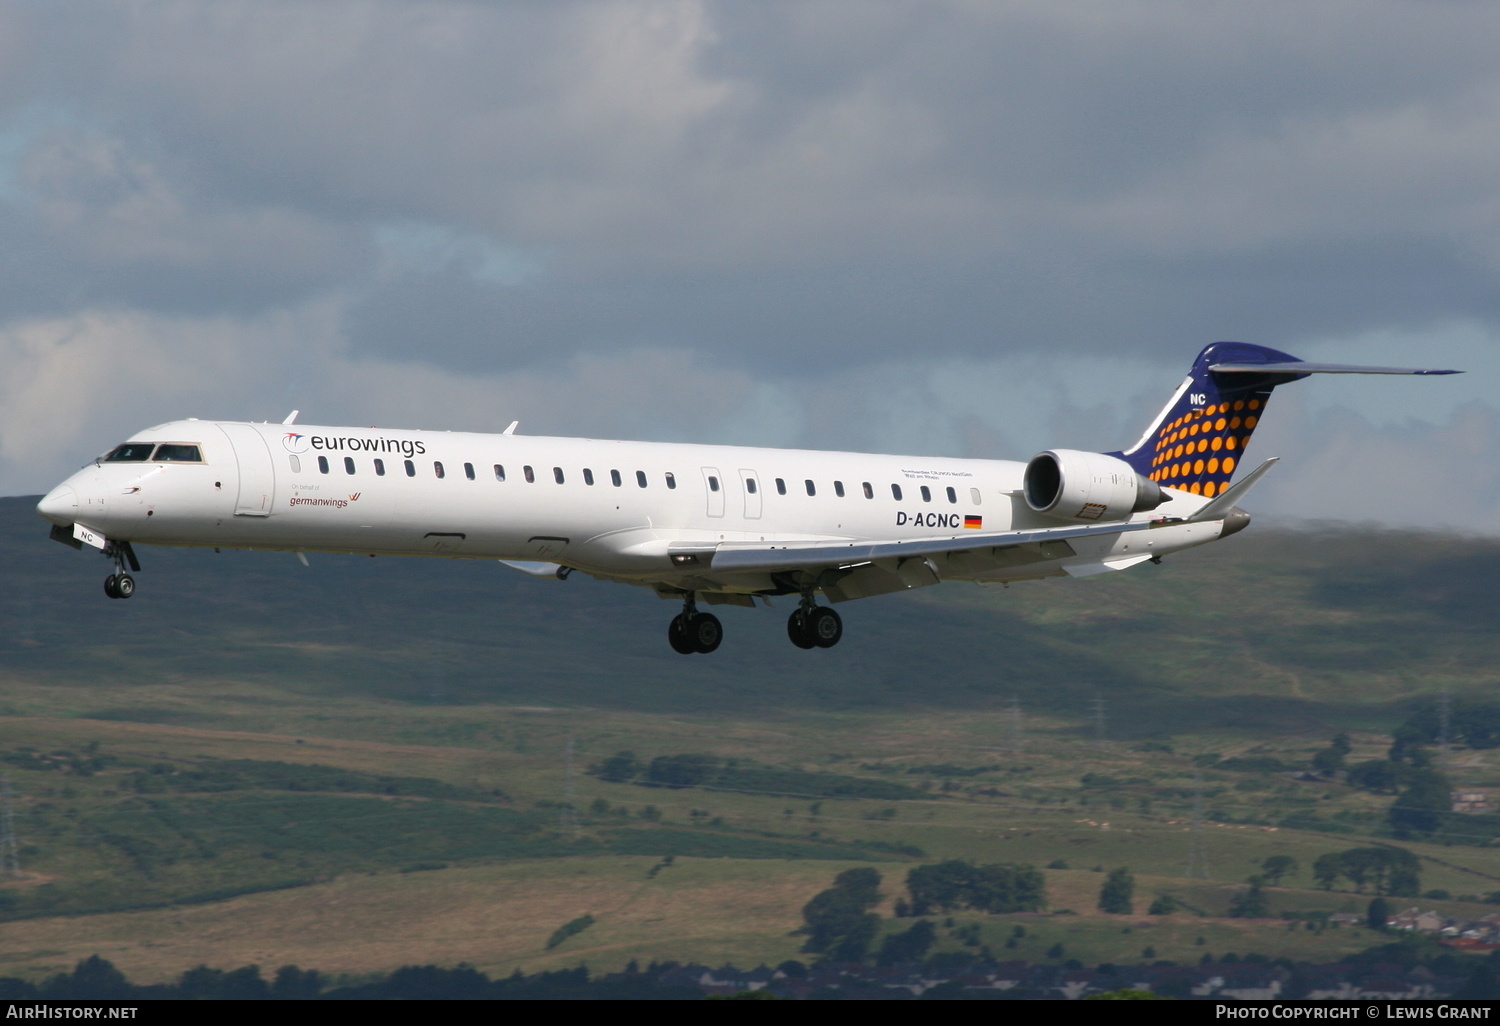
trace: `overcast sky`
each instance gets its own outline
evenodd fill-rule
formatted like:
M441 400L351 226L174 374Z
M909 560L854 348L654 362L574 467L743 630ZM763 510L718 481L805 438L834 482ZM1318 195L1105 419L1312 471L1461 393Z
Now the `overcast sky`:
M1306 358L1465 368L1461 378L1314 379L1277 392L1251 455L1286 457L1246 505L1273 518L1313 517L1500 532L1500 419L1494 387L1500 352L1500 5L1487 2L882 2L229 2L0 2L0 494L36 493L138 428L180 417L343 423L548 433L1018 458L1053 445L1105 450L1132 443L1205 343L1226 338L1270 345Z

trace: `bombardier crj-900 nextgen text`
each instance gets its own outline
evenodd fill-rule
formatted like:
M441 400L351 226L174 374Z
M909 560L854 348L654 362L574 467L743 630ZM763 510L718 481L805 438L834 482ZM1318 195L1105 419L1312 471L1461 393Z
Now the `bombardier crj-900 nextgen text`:
M1442 374L1455 372L1313 364L1265 347L1224 341L1206 347L1160 414L1131 449L1107 454L1054 448L1019 462L523 436L293 425L184 420L149 428L94 460L45 496L37 507L58 541L100 549L115 565L103 588L112 599L134 594L135 543L167 545L496 559L535 575L565 578L571 571L648 587L682 605L667 634L676 652L712 652L722 640L722 624L697 603L753 606L755 597L799 595L787 632L799 648L832 647L843 634L839 614L817 602L819 592L834 603L956 579L997 583L1116 570L1236 533L1250 520L1236 504L1274 460L1234 480L1272 389L1314 373Z

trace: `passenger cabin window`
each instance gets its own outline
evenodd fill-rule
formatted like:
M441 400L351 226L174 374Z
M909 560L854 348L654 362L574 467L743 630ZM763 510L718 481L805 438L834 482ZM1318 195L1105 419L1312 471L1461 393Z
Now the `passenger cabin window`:
M499 482L503 482L506 480L504 466L496 464L493 468L495 479Z
M103 458L103 462L144 462L148 460L154 447L154 443L126 443L115 448Z
M374 461L374 469L377 476L384 476L386 472L383 459L377 458Z
M787 495L786 485L784 480L780 478L776 478L775 483L778 495Z
M299 457L296 455L290 455L289 458L290 465L292 472L300 474L301 470Z
M472 463L465 462L464 466L465 474L467 479L472 481L476 479L475 469Z
M329 474L329 465L327 457L319 455L318 460L318 465L321 474Z
M862 482L862 488L864 497L868 499L873 499L874 492L870 482Z
M931 493L929 487L924 485L920 487L920 492L923 502L931 502Z
M647 488L647 478L645 472L637 470L636 474L636 478L639 488Z
M404 467L408 477L416 477L416 469L413 461L409 460L404 460Z
M834 488L836 496L841 498L845 496L845 490L842 482L836 480L834 483Z
M676 483L674 474L671 472L665 472L665 482L668 489L671 490L676 488Z
M355 460L351 457L345 457L343 462L346 472L346 474L351 475L355 474Z
M710 475L708 478L709 487L711 492L718 492L720 488L719 482L716 476Z
M893 484L891 486L892 497L897 501L902 501L902 490L899 484Z
M946 494L949 502L955 504L957 503L956 489L950 486L946 488Z
M527 483L534 483L535 481L534 469L529 465L523 465L523 477Z
M754 477L745 477L744 482L746 489L749 494L756 494L758 489L757 483Z
M200 450L197 445L183 444L163 444L157 447L154 460L158 462L203 462Z
M615 487L622 487L622 478L620 472L617 470L611 470L610 475L612 483Z
M586 485L591 486L595 484L593 473L591 469L585 468L582 473L583 479Z
M564 471L559 467L554 467L553 475L556 483L563 484L565 480Z
M815 496L815 484L810 478L805 481L805 488L808 496Z
M435 460L433 465L435 476L440 479L445 478L445 472L443 464Z

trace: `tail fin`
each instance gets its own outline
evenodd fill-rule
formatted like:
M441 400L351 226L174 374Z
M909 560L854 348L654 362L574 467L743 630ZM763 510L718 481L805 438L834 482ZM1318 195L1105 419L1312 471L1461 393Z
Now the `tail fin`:
M1230 482L1273 389L1315 373L1450 374L1458 371L1355 366L1309 363L1268 347L1236 342L1216 342L1201 350L1189 374L1135 446L1115 455L1130 464L1138 473L1163 485L1210 497L1222 493Z

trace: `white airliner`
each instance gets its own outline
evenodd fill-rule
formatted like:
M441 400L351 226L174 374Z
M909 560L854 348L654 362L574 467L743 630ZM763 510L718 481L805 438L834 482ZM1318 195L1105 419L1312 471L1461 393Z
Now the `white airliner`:
M188 419L147 429L92 461L45 496L37 507L59 542L98 549L114 563L103 589L110 598L130 598L140 567L132 544L497 559L528 573L562 579L573 571L645 587L683 604L667 635L678 653L712 652L722 641L721 622L696 604L753 606L756 597L799 595L787 632L799 648L832 647L843 635L840 616L815 598L821 593L834 603L952 580L1007 582L1117 570L1236 533L1250 522L1236 504L1275 459L1232 482L1272 388L1314 373L1448 374L1452 371L1313 364L1265 347L1221 341L1202 350L1185 380L1132 448L1110 454L1053 448L1021 462L523 436L432 431L294 425L295 413L280 425Z

